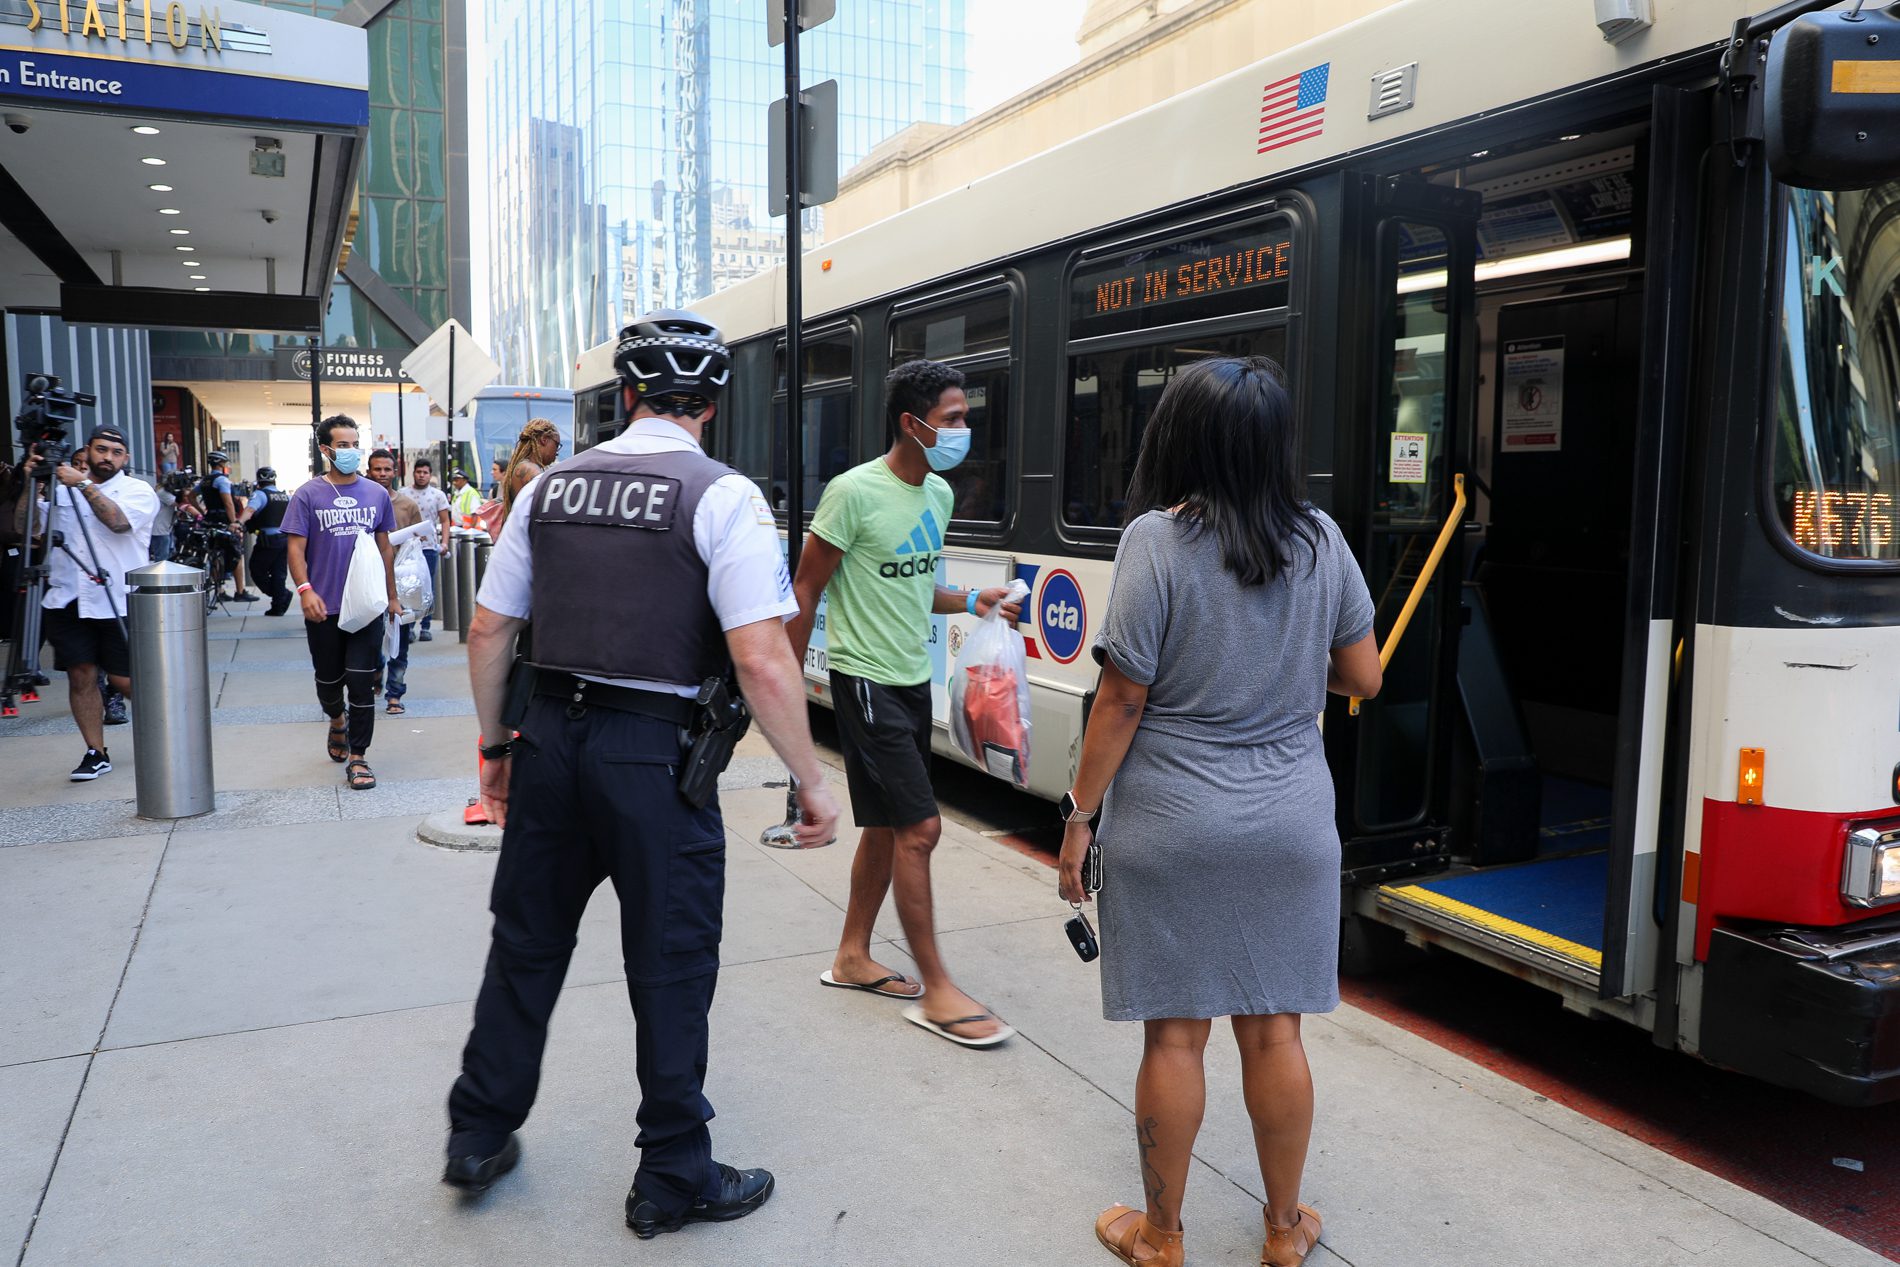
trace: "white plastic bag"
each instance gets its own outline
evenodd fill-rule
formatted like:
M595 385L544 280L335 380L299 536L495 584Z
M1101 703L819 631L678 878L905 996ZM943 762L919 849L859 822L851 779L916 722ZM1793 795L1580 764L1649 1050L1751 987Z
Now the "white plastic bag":
M1001 617L1003 604L1022 601L1028 594L1028 586L1019 579L1011 582L1005 599L992 608L963 645L953 665L949 691L950 735L957 748L989 773L1026 789L1029 781L1031 737L1030 695L1026 672L1025 638Z
M363 629L389 610L388 588L383 561L373 533L363 532L356 537L350 564L340 602L339 625L344 632L353 633Z
M420 539L411 537L399 547L394 557L394 571L398 598L408 614L430 611L433 605L433 593L426 559Z
M385 663L398 659L402 651L402 625L395 616L386 616L384 622L384 634L381 654Z

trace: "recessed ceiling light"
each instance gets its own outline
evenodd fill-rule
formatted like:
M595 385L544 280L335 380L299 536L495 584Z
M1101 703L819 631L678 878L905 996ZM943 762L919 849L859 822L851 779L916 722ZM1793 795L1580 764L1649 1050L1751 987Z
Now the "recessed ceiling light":
M1471 159L1481 159L1489 156L1490 152L1488 149L1475 152L1471 154Z
M183 260L185 261L180 261L183 266L190 267L201 267L202 265L200 261L192 260Z
M190 252L195 250L194 247L187 245L178 245L173 248L180 252Z
M199 286L192 289L197 292L209 292L211 288L207 286Z
M148 185L148 189L155 192L172 192L174 187L167 184L157 183Z
M165 166L167 161L156 157L147 156L140 159L141 163L145 165L154 166Z
M1572 142L1582 139L1582 134L1569 134L1560 136L1559 141Z
M156 127L148 125L138 125L131 128L134 133L147 136L160 134L160 129Z
M191 231L187 229L175 228L168 231L173 235L188 235Z
M159 208L159 214L166 215L175 215L182 214L181 209L171 208Z
M189 275L191 280L198 281L207 280L206 275L198 274Z

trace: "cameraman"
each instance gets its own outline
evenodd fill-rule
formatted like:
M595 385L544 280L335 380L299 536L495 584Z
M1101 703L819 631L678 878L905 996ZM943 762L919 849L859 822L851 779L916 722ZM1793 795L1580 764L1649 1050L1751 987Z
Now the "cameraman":
M130 659L122 622L126 607L126 574L148 561L151 528L160 504L151 486L123 473L130 454L122 431L108 424L96 427L82 455L84 470L63 462L53 470L57 541L48 552L50 572L42 605L44 634L54 649L55 668L67 674L71 711L88 749L70 777L74 781L91 781L112 768L103 740L103 707L97 679L102 668L114 689L130 695ZM43 459L36 453L23 464L30 477ZM17 514L25 516L25 498Z

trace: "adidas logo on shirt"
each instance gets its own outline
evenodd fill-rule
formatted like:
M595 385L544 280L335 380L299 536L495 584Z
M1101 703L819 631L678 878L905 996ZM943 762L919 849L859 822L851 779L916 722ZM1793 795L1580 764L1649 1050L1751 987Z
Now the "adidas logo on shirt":
M930 509L926 509L908 537L897 545L894 551L899 560L880 565L880 576L886 579L912 578L919 575L934 575L943 542L942 531Z

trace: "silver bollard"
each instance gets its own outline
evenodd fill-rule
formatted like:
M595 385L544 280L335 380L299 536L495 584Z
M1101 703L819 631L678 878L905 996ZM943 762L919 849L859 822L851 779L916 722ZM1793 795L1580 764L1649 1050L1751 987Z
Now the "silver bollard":
M436 614L436 618L445 634L457 630L458 601L455 564L456 542L453 535L444 543L439 557Z
M475 557L475 590L478 597L493 550L493 541L485 536L477 538Z
M456 559L457 568L458 642L467 643L468 630L473 618L475 602L475 541L472 533L457 542Z
M200 569L167 560L132 570L126 577L131 590L127 603L131 662L137 815L151 819L178 819L210 813L215 807L205 613L202 590L206 574Z

